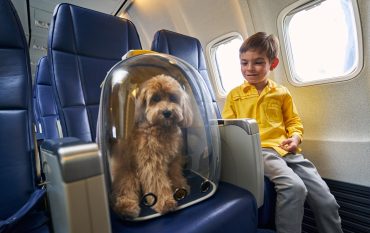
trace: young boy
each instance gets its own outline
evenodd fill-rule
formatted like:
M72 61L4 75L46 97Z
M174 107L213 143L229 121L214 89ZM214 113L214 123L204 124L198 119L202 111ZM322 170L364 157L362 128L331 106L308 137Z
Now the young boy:
M241 71L245 79L245 83L235 88L228 94L222 115L225 118L254 118L258 122L260 133L265 175L274 183L277 193L275 222L277 233L300 233L304 209L304 203L306 198L314 214L316 222L320 233L342 233L341 222L338 212L339 207L334 197L330 192L328 187L318 173L314 165L300 154L301 149L297 146L302 142L303 126L288 89L267 78L269 74L279 63L278 57L279 43L276 37L263 32L259 32L246 39L239 50Z

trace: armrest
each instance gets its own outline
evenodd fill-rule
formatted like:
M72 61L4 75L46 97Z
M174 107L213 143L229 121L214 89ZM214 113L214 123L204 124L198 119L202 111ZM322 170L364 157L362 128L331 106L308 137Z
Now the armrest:
M83 233L111 233L108 202L101 155L96 144L83 142L76 138L61 138L63 139L45 140L41 145L41 155L43 170L45 174L47 194L51 211L54 232Z
M222 151L221 156L221 180L228 182L248 190L253 194L256 199L257 205L259 207L263 205L264 185L264 173L260 139L258 125L254 119L222 119L218 121L219 125L221 141L221 147Z

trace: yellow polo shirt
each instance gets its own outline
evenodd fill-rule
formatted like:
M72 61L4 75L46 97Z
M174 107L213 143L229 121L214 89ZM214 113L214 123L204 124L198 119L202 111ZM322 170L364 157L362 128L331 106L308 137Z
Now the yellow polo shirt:
M302 142L303 128L302 122L292 99L291 95L286 87L280 85L269 79L267 85L259 96L257 89L246 81L241 85L231 90L227 97L222 114L223 118L229 119L238 118L251 118L256 119L259 127L261 142L261 146L265 148L273 148L282 156L286 155L288 152L279 147L282 141L294 135L298 135Z

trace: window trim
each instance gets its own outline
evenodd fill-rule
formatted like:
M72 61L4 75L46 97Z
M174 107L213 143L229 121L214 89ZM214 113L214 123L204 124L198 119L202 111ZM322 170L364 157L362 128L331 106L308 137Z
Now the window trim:
M361 22L359 14L359 10L357 0L351 0L353 8L355 25L357 33L358 51L358 66L350 73L346 75L329 78L307 82L301 82L294 78L294 70L291 68L293 64L292 63L291 54L287 46L289 44L289 40L286 29L289 28L285 26L288 17L293 13L299 10L305 9L310 7L323 1L324 0L299 0L288 6L281 11L278 17L277 24L279 38L284 38L281 42L281 49L283 56L282 55L285 70L289 81L293 86L308 86L322 84L326 84L345 81L350 80L358 76L358 75L362 70L364 65L363 46L362 31Z
M243 38L242 35L238 32L230 32L228 33L220 36L214 39L208 43L206 47L207 57L208 62L210 66L210 72L212 72L213 79L216 85L215 84L217 94L222 97L225 97L228 93L223 87L219 73L215 54L216 52L216 47L219 45L229 41L235 38L240 38L243 42Z

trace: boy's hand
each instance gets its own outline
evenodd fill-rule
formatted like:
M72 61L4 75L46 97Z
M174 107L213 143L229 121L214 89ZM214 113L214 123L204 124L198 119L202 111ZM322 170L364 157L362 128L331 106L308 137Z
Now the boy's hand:
M300 138L296 135L291 136L293 137L284 140L280 145L281 148L287 151L292 153L296 153L296 152L298 148L299 143L300 145Z

